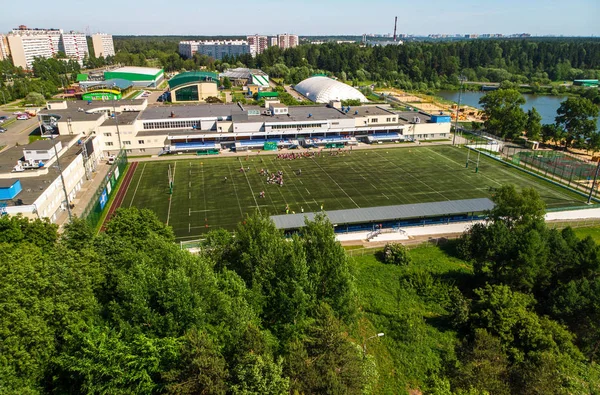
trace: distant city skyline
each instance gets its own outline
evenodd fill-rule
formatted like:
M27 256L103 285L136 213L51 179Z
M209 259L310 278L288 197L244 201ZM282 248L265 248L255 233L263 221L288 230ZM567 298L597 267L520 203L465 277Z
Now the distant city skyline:
M555 0L492 0L484 2L476 0L458 0L451 2L436 0L422 3L376 0L368 2L352 0L335 1L300 0L292 2L268 0L255 3L248 9L249 3L239 0L231 0L226 3L198 3L191 0L178 0L166 3L158 0L130 1L105 0L94 5L73 0L60 0L51 7L43 0L30 0L27 4L28 13L20 7L5 7L0 22L0 34L22 25L34 28L57 28L94 33L100 32L116 35L179 35L202 36L222 35L226 36L255 34L274 35L286 32L302 36L327 35L361 35L365 33L387 34L393 32L394 16L398 16L398 33L421 36L432 34L502 34L529 33L535 36L552 35L575 36L600 36L600 25L596 22L600 12L600 2L596 0L574 0L567 2ZM246 12L253 14L250 19ZM208 19L204 14L212 15Z

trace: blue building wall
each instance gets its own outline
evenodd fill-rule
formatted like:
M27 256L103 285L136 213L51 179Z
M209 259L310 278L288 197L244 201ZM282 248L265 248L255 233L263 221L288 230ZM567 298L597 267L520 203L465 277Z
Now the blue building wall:
M21 180L15 180L15 182L8 188L0 188L0 200L9 200L14 198L17 194L21 192L22 188L20 181Z
M449 123L451 122L451 118L450 116L442 115L432 115L431 118L431 122L434 123Z

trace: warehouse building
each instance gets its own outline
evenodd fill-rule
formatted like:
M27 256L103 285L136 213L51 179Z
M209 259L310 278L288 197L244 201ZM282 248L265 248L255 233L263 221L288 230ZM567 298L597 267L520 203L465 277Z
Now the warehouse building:
M127 66L104 72L104 80L117 79L124 79L132 82L134 86L143 87L157 87L164 79L164 70L155 68Z
M219 94L218 88L219 80L219 76L217 73L202 71L192 71L178 74L168 81L172 103L183 102L202 102L211 97L218 98Z
M256 85L263 88L269 87L269 77L266 73L261 70L257 69L241 68L236 68L232 69L229 69L220 74L221 78L227 77L231 81L234 86L239 86Z

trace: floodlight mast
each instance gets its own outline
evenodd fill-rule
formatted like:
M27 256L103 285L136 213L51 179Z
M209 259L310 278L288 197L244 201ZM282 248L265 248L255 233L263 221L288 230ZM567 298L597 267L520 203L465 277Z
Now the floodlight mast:
M455 145L456 137L457 132L458 134L458 125L459 113L461 102L461 98L463 83L467 80L465 76L461 75L458 77L459 81L459 93L455 122L455 127L453 141L453 145Z

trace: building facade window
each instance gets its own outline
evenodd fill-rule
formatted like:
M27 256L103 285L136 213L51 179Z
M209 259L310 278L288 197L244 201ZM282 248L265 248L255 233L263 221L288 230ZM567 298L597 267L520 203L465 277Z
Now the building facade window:
M123 145L131 145L131 142L129 141L123 141Z
M107 137L111 137L112 135L112 133L108 132L103 134L105 135L103 136Z
M144 143L144 140L138 140L138 144L141 145L145 144Z
M108 146L113 146L113 142L105 142L105 145Z

